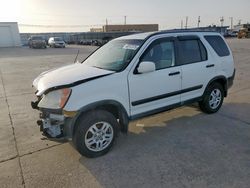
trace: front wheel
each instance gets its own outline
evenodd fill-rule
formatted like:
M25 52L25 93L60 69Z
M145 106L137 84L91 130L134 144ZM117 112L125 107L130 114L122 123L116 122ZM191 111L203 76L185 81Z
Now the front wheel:
M218 83L213 83L215 84L210 85L206 90L204 94L203 100L199 102L200 109L204 112L209 114L214 113L215 113L219 110L222 105L224 98L224 91L222 85Z
M73 138L74 143L78 151L83 155L87 157L91 157L91 158L100 156L105 154L109 151L112 146L114 141L117 134L118 123L115 117L110 113L106 111L102 110L95 110L97 111L90 112L85 115L82 115L79 119L76 124L76 130L74 135Z

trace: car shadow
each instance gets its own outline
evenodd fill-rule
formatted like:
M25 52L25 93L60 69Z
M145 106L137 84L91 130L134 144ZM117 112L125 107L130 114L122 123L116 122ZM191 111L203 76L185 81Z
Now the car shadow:
M250 103L226 103L218 113L209 115L201 113L197 108L197 104L192 105L153 116L141 120L135 121L130 124L128 135L121 134L116 141L112 150L107 154L102 157L91 159L82 156L79 160L82 165L87 168L90 172L103 187L206 187L221 187L219 186L230 187L233 185L246 185L250 183L250 179L245 175L250 173L250 120L249 115L250 107ZM241 111L248 114L248 118L241 122L241 116L234 117L236 111Z

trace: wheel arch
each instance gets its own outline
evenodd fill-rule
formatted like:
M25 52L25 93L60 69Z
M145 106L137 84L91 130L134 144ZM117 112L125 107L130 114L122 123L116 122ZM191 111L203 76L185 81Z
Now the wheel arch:
M228 91L228 85L227 81L228 82L226 77L224 76L217 76L215 77L209 81L207 85L205 91L204 89L203 97L208 87L212 84L216 82L221 84L224 90L224 97L227 97Z
M126 133L127 133L128 130L129 118L128 114L126 110L123 105L119 102L114 100L102 100L104 101L100 101L92 103L80 109L77 114L74 118L72 124L72 129L71 127L72 132L72 136L75 134L76 126L80 116L86 113L96 110L105 110L109 112L114 115L116 119L119 119L118 125L119 123L120 127L121 132Z

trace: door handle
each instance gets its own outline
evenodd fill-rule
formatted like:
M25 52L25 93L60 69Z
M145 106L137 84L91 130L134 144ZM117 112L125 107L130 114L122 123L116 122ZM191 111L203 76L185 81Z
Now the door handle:
M206 68L210 68L216 66L213 64L208 64L210 65L206 65Z
M176 71L178 72L173 72L169 73L169 76L172 76L180 74L180 71Z

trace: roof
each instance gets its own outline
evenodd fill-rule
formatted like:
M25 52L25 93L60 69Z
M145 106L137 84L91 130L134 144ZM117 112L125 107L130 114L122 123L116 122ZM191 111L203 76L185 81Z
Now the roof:
M166 34L190 34L188 35L193 34L197 35L204 34L219 34L218 32L212 31L202 31L195 29L194 30L188 29L187 30L181 29L176 29L172 30L169 30L153 32L149 32L136 34L129 35L117 38L118 40L123 39L136 39L143 40L149 37L157 35Z

